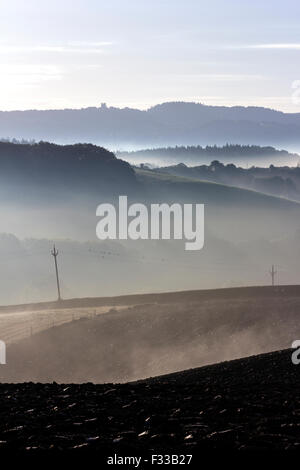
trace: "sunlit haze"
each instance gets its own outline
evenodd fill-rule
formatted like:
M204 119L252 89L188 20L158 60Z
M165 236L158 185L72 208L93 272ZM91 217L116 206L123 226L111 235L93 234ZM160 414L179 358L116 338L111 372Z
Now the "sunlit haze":
M128 106L143 109L160 102L176 100L193 101L217 105L247 105L263 106L290 112L300 112L300 104L292 101L292 83L299 78L300 34L298 24L300 5L297 0L278 1L264 1L214 0L207 2L196 0L129 0L66 0L62 1L14 0L1 0L0 5L0 61L1 65L0 84L0 108L4 110L27 109L76 108L99 105L103 102L120 107Z

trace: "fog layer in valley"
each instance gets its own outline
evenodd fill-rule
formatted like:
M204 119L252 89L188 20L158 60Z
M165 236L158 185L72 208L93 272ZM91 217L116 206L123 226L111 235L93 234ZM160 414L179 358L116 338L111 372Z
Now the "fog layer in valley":
M298 282L300 271L298 263L300 224L300 207L298 203L245 190L207 182L192 181L145 171L138 171L136 175L138 192L129 199L129 203L134 201L143 202L149 206L152 202L161 203L188 202L205 204L205 240L203 250L191 252L185 250L184 241L164 240L145 240L99 241L96 237L96 206L102 202L118 202L114 196L81 195L63 197L64 193L56 191L54 200L44 201L42 197L24 202L24 198L4 204L1 221L0 249L3 262L0 267L1 284L0 289L2 304L20 303L54 299L56 295L54 265L50 252L54 242L59 250L59 263L63 297L81 297L195 288L205 288L247 285L261 285L270 283L269 269L274 263L278 272L276 281L285 284L293 284Z

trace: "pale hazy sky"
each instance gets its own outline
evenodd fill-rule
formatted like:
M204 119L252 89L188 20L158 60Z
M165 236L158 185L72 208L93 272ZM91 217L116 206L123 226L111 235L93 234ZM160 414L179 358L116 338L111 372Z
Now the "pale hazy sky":
M265 106L292 112L300 112L300 100L292 100L292 83L300 78L300 0L63 0L0 0L0 110L97 106L104 101L109 105L145 108L163 101L182 100L224 105L240 104Z

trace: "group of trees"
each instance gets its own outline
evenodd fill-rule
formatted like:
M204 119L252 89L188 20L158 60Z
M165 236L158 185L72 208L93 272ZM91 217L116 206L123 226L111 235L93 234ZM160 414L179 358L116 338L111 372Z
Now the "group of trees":
M219 159L225 161L229 161L259 159L263 160L269 158L292 157L299 158L299 155L291 154L285 150L278 150L270 146L245 145L231 144L227 144L223 146L216 146L218 145L202 147L201 145L195 146L180 146L161 148L141 150L133 152L121 152L119 156L129 156L133 158L142 158L146 161L150 161L154 158L158 158L162 160L171 160L183 162L189 161L200 162L210 161L213 159Z
M239 167L233 164L224 164L215 159L210 165L205 165L189 167L182 163L174 166L165 167L154 171L163 171L175 175L196 178L202 180L210 181L230 185L256 190L267 193L292 199L300 200L300 167L276 167L272 164L268 168L256 167L254 166L248 169Z
M32 145L36 144L36 141L33 139L23 139L25 138L20 139L5 137L7 138L0 138L0 142L3 143L21 144L24 145Z
M48 185L51 189L60 186L77 191L81 189L88 191L97 189L124 188L135 184L135 173L128 163L117 159L113 153L101 147L90 144L58 145L46 142L32 143L15 143L4 141L0 143L0 178L3 182L16 181L33 185Z

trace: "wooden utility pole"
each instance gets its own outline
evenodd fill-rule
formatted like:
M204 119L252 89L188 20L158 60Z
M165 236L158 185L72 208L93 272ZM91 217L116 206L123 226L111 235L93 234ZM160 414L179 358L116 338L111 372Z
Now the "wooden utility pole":
M58 297L58 301L61 301L60 284L59 282L58 267L57 261L58 251L55 246L55 244L54 243L53 250L52 249L51 253L54 258L55 265L56 277L57 285Z
M272 269L269 271L271 276L272 281L272 285L274 288L275 282L275 276L277 273L278 272L274 269L274 265L272 265Z

